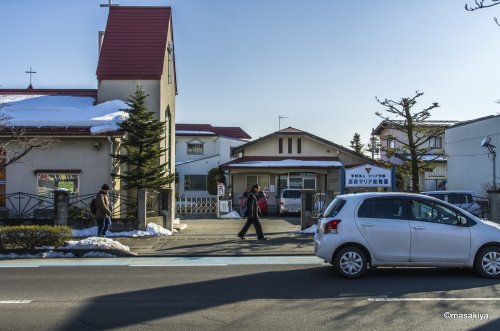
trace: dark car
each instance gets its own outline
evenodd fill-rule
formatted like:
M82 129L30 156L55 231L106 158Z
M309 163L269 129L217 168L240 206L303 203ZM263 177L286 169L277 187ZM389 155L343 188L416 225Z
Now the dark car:
M259 190L258 195L258 207L260 211L260 212L263 216L267 216L268 214L268 204L267 197L265 193ZM246 203L248 196L250 193L249 191L245 191L241 197L239 198L240 200L240 214L242 217L245 216L246 208Z

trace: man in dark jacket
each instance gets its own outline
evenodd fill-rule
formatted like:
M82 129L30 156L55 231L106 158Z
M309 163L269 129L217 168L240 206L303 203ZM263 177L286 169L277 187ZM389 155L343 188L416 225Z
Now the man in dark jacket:
M258 240L267 240L268 238L264 236L261 224L259 220L258 195L259 189L259 185L255 184L257 185L253 185L252 189L246 201L246 208L248 215L247 221L240 232L237 234L238 238L242 239L246 239L245 236L246 233L252 224L254 225L257 234Z
M112 213L110 209L109 198L109 187L107 184L103 184L100 191L96 196L95 200L96 204L96 218L98 226L98 237L106 237L108 229L111 225L111 215Z

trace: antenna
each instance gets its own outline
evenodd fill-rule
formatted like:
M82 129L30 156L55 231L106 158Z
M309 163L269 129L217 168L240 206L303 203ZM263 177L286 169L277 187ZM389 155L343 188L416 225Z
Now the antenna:
M282 119L287 119L290 117L286 117L279 115L279 129L278 131L282 130L281 129L281 123Z
M119 4L113 4L112 1L114 0L108 0L108 4L100 4L100 7L107 7L107 8L115 6L119 6Z

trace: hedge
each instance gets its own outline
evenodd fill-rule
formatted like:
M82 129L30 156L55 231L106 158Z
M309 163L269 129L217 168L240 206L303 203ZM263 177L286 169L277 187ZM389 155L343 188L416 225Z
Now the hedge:
M64 246L65 242L72 238L72 229L65 226L41 226L32 225L28 226L10 226L0 227L0 249L34 249L37 247L50 246L57 247Z

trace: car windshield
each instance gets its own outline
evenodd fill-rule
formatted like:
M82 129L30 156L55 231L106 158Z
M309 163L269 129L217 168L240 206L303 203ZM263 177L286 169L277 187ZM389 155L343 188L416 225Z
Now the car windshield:
M287 190L283 191L283 198L290 198L297 199L301 197L301 191L297 190Z
M345 205L346 201L345 199L335 198L330 204L327 208L324 213L323 212L324 217L335 217L341 210L344 205Z

